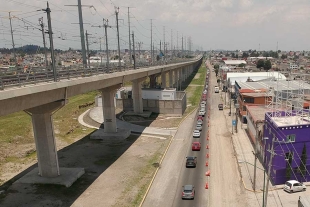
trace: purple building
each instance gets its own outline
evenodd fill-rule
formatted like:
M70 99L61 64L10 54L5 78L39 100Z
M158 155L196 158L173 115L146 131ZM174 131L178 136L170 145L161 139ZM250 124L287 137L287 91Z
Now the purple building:
M267 173L269 164L271 164L270 176L270 180L274 185L283 184L288 180L297 180L301 182L310 181L310 163L308 158L310 158L310 117L309 110L304 110L302 115L297 116L295 111L290 112L292 115L288 116L285 111L275 112L266 112L265 117L265 122L263 139L262 141L264 150L263 151L264 164ZM270 162L271 156L272 158L271 163Z

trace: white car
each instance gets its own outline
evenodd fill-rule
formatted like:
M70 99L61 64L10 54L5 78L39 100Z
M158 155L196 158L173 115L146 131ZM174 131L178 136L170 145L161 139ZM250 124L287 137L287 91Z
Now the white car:
M207 90L205 90L204 89L203 94L207 94Z
M206 101L202 101L201 104L202 105L206 105Z
M306 191L306 186L302 183L299 182L295 180L290 180L286 182L283 189L285 190L283 191L286 191L290 193L302 191Z
M202 108L199 112L200 117L201 116L204 116L205 114L205 110L202 110Z
M194 130L193 135L194 138L200 138L200 131L198 130Z

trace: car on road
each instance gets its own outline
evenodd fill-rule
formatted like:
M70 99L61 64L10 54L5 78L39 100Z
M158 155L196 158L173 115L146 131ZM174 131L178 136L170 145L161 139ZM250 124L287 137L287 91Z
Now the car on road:
M202 100L205 101L207 100L207 95L205 94L202 95Z
M204 105L205 106L206 105L206 101L201 101L201 106Z
M203 125L203 121L199 119L199 121L198 119L196 124L199 125L197 124L202 125Z
M198 121L199 119L203 121L203 116L201 115L200 114L197 118Z
M223 104L218 104L218 108L219 110L223 110Z
M200 106L201 108L205 108L205 104L201 103Z
M201 124L197 124L195 130L197 130L201 131L202 129L202 125Z
M204 89L203 94L207 94L207 90L205 90Z
M197 157L192 156L188 156L187 158L186 156L186 168L190 168L191 167L196 168L197 161Z
M193 201L195 194L195 189L194 185L185 185L183 186L182 195L182 199L192 199Z
M192 145L192 151L200 151L201 147L201 143L199 142L193 142Z
M283 191L286 191L290 193L302 191L306 191L306 186L302 183L299 182L295 180L290 180L286 182L283 189L285 190Z
M193 135L194 138L200 138L200 137L201 134L199 130L194 130Z
M214 88L215 93L219 93L219 88L220 87L216 86Z
M199 112L199 116L204 116L205 114L205 110L201 109Z

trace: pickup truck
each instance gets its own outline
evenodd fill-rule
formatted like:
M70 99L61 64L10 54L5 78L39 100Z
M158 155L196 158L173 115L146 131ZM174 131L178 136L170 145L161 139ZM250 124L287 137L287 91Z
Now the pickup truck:
M219 110L223 110L223 104L218 104L218 108Z

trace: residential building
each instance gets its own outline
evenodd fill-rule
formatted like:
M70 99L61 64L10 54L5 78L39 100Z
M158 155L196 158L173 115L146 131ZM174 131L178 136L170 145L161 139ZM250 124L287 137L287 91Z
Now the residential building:
M267 171L270 165L270 180L275 185L283 184L288 180L297 180L303 182L310 180L310 160L306 158L310 157L310 115L309 110L298 111L289 111L267 112L265 115L265 123L262 141L264 149L262 156L264 159L264 165Z

